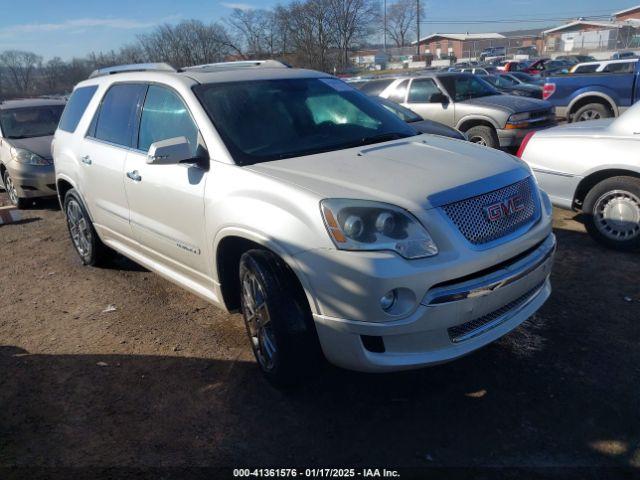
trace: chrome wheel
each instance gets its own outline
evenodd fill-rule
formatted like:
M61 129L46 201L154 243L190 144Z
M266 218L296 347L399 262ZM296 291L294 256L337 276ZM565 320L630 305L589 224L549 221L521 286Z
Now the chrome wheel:
M636 238L640 235L640 198L630 192L622 190L612 190L599 197L594 206L594 222L596 227L601 234L610 239L615 241L628 240L632 240Z
M10 200L13 205L18 205L19 199L16 188L11 178L7 172L4 180L5 188Z
M87 258L91 256L92 242L93 238L90 225L77 201L72 199L68 202L66 210L68 224L73 243L78 252L82 258Z
M474 137L470 137L469 140L471 143L475 143L483 146L487 146L488 145L486 140L484 137L478 136L472 136Z
M253 273L247 271L242 281L242 305L245 322L255 355L262 368L268 371L274 369L277 351L274 332L266 297L263 287Z
M595 110L587 110L583 112L582 112L580 116L578 117L577 121L584 121L597 120L602 118L600 112L599 112Z

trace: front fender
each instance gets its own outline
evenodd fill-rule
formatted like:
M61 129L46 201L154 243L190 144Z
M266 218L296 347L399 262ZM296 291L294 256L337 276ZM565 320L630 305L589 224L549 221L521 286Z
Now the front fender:
M457 123L455 128L461 131L461 127L466 123L474 121L481 121L490 123L495 129L500 129L504 127L504 123L502 126L496 122L494 118L485 115L471 114L472 115L467 115L461 118ZM506 118L505 121L506 124Z
M220 244L225 238L234 237L242 238L253 242L277 254L291 269L298 279L304 291L313 313L318 313L320 310L315 298L317 298L309 281L306 273L287 245L275 240L265 233L256 230L238 226L230 226L221 229L216 236L213 243L213 250L214 258L216 258ZM218 265L216 260L213 264L215 282L219 285Z

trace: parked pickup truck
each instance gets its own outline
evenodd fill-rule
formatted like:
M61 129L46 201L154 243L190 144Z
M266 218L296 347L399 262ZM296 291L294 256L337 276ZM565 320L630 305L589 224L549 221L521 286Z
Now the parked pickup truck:
M632 71L624 73L602 73L558 76L548 78L543 90L543 99L550 101L555 106L557 117L566 119L570 122L591 120L618 116L637 101L640 95L640 83L638 79L640 72L640 63L636 63Z

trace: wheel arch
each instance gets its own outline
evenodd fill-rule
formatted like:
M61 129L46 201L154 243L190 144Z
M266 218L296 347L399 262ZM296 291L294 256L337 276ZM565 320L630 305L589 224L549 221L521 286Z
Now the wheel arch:
M457 124L455 128L462 132L466 132L471 128L478 126L486 126L496 130L500 128L493 120L488 117L480 116L468 116L461 119Z
M603 105L611 111L613 117L617 117L619 113L617 105L613 97L603 92L592 92L583 93L577 96L572 100L567 109L567 115L569 118L576 113L577 110L590 103L598 103Z
M58 198L63 214L67 215L64 211L64 202L66 194L69 190L74 189L76 193L79 197L92 222L94 221L92 213L89 208L87 203L82 193L78 188L75 183L72 179L66 176L61 175L57 175L56 180L56 187L58 194Z
M591 189L600 182L609 178L621 176L628 176L638 178L640 179L640 171L637 171L626 168L611 167L592 172L582 178L578 185L574 194L573 203L573 207L578 209L581 208L586 196Z
M257 232L236 228L228 228L217 235L213 246L214 260L214 278L219 287L222 303L228 311L233 312L238 310L240 305L240 293L237 282L239 277L239 265L242 254L251 249L264 249L276 255L286 264L293 274L306 298L312 313L318 313L318 307L306 276L293 256L280 244Z

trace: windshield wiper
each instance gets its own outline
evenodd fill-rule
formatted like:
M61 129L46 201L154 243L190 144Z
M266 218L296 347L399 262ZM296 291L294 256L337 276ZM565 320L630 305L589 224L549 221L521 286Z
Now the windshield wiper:
M385 141L398 140L396 139L406 138L415 135L401 133L397 132L392 132L366 137L361 138L359 145L366 145L385 142Z

